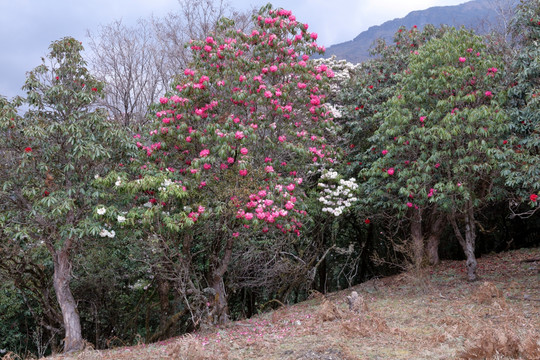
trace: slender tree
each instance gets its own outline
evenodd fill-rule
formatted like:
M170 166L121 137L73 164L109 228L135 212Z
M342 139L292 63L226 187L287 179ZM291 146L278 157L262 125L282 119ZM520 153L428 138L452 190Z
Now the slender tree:
M46 252L53 266L53 285L56 298L61 310L63 326L65 331L64 352L81 350L84 346L77 304L70 289L73 267L73 257L80 242L96 236L100 231L99 224L92 220L92 213L101 193L90 185L95 175L111 169L118 161L125 137L108 119L106 112L94 106L104 86L88 72L81 54L83 47L79 41L69 37L52 43L47 61L30 72L23 88L28 93L25 102L29 108L22 117L5 105L0 118L0 150L4 156L0 194L1 213L0 220L1 251L16 250L23 252Z

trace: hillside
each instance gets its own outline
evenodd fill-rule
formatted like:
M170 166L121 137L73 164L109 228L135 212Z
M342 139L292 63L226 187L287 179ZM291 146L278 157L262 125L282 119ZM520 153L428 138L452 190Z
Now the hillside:
M540 247L484 256L479 259L479 272L482 278L479 282L471 283L464 281L464 261L445 261L439 266L419 274L409 272L387 278L375 279L343 291L327 295L313 294L312 299L296 305L289 306L220 328L176 338L159 343L99 351L88 350L71 356L53 356L49 360L100 359L284 359L350 360L355 359L472 359L479 358L510 359L540 359ZM346 299L354 291L361 295L350 311Z
M442 24L457 27L463 26L474 29L481 32L497 22L497 13L494 9L492 0L475 0L460 5L450 6L440 6L418 11L413 11L403 18L394 19L377 26L373 26L366 30L350 41L330 46L326 49L325 58L334 55L339 59L345 59L350 62L356 63L361 62L369 58L369 50L376 39L383 38L388 41L391 41L394 34L401 25L410 28L415 25L422 29L426 24L432 24L438 26Z

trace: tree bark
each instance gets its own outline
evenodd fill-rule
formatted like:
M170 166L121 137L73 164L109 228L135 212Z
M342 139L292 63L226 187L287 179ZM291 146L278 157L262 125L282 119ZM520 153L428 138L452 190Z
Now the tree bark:
M160 329L162 338L164 339L168 338L170 334L171 326L167 326L169 322L169 317L171 313L169 297L170 289L170 282L162 277L158 275L157 284L157 288L159 297L160 307Z
M232 252L234 239L233 237L229 237L226 242L223 256L217 267L211 272L210 285L214 291L214 298L212 302L213 307L212 314L214 323L223 324L227 322L229 318L228 313L228 308L226 291L224 281L224 276L227 270L232 257ZM215 256L216 260L219 257Z
M436 265L440 263L439 253L438 252L440 241L440 237L444 228L443 223L444 218L441 214L437 214L435 221L431 222L430 230L427 242L427 246L426 250L428 257L430 265Z
M469 200L467 211L464 216L465 228L465 236L464 238L457 224L455 211L451 213L450 219L456 236L465 254L466 258L467 276L469 281L476 281L477 277L476 273L477 263L474 252L475 250L476 228L475 223L474 212L472 206Z
M223 276L215 276L212 286L215 292L213 304L214 307L213 312L213 322L219 324L223 324L227 322L229 318L228 313L228 308L227 299L224 282L223 280Z
M476 271L477 267L477 262L475 256L475 251L476 229L474 213L472 208L472 204L469 205L465 219L465 252L467 259L467 269L468 277L469 281L476 281L477 279Z
M413 257L414 265L416 269L420 269L422 263L424 252L424 245L422 229L422 218L420 209L414 209L413 217L411 221L411 231L412 243Z
M82 337L80 318L77 310L77 306L69 286L71 278L71 263L69 257L69 250L64 247L53 254L54 264L54 269L53 282L56 296L62 312L63 321L65 329L64 348L64 353L69 353L75 351L79 351L84 349L84 341Z

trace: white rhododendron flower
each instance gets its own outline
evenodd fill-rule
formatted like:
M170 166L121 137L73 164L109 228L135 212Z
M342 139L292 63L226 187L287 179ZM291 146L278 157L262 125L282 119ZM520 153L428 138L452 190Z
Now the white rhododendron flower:
M358 200L354 195L354 193L358 186L355 179L344 180L337 172L331 169L322 173L320 180L317 187L322 188L322 194L318 199L324 206L321 211L330 213L337 217L342 214Z
M106 213L106 209L104 207L100 207L102 208L99 208L96 210L99 215L104 215Z
M99 234L101 237L105 237L114 238L115 236L115 231L113 230L109 231L105 229L102 229Z

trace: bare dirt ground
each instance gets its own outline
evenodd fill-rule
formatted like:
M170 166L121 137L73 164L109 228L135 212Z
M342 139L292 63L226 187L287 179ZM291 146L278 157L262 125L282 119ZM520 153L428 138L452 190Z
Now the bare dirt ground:
M296 305L289 306L223 327L175 338L159 343L99 351L89 350L68 356L59 355L47 358L51 360L144 359L242 359L289 360L296 359L341 360L366 359L540 359L540 247L482 256L479 260L480 281L472 283L465 281L465 265L463 261L445 261L438 266L420 272L409 272L387 278L375 279L346 290L326 295L314 294L312 299ZM356 300L346 301L354 290L360 295Z

